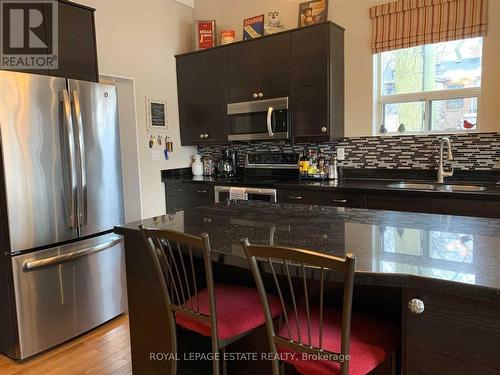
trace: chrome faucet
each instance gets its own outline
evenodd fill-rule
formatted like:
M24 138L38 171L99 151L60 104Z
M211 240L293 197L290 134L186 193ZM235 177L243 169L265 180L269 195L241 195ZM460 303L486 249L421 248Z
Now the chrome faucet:
M443 150L445 142L447 145L447 155L448 161L453 161L453 155L452 150L451 141L448 137L444 137L440 139L439 160L438 172L437 183L444 183L444 178L453 176L454 169L453 166L452 166L450 171L444 171L443 162Z

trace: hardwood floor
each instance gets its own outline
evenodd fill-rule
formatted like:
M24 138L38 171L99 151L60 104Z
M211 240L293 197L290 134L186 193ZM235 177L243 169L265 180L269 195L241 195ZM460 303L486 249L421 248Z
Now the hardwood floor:
M0 354L0 375L6 375L128 375L132 375L129 336L128 317L124 315L96 329L46 353L24 362L16 362Z

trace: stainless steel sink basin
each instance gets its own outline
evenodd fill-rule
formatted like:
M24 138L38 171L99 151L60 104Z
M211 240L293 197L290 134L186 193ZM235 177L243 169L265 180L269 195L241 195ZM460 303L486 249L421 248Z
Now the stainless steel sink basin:
M438 185L431 184L425 183L413 183L399 182L397 183L392 183L388 185L388 187L393 188L407 189L428 190L436 190L438 187Z
M481 186L469 185L443 185L442 187L447 190L452 191L474 192L478 192L485 191L486 187Z
M453 191L470 192L478 192L485 191L487 187L472 185L452 185L448 184L446 185L427 183L417 183L398 182L386 185L391 188L407 189L418 190L433 190L453 192Z

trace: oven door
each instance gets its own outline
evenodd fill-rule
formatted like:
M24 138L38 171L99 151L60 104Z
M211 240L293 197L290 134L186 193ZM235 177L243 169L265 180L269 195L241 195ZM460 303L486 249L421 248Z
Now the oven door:
M230 116L231 128L231 133L228 137L229 141L261 140L286 139L289 137L289 124L288 97L282 98L228 104L228 115Z
M214 191L215 203L227 202L227 201L231 200L232 189L237 189L237 193L244 196L244 199L238 198L240 200L254 200L270 202L275 203L277 202L277 190L269 188L242 187L233 188L229 186L215 186Z

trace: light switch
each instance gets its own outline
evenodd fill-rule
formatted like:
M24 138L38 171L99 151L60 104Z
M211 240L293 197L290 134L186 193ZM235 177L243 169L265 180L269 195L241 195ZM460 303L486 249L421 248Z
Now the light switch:
M337 150L337 158L340 162L341 161L345 160L345 148L341 147L338 147Z
M156 150L152 150L152 160L155 161L159 161L162 159L163 153L161 150L154 149Z

